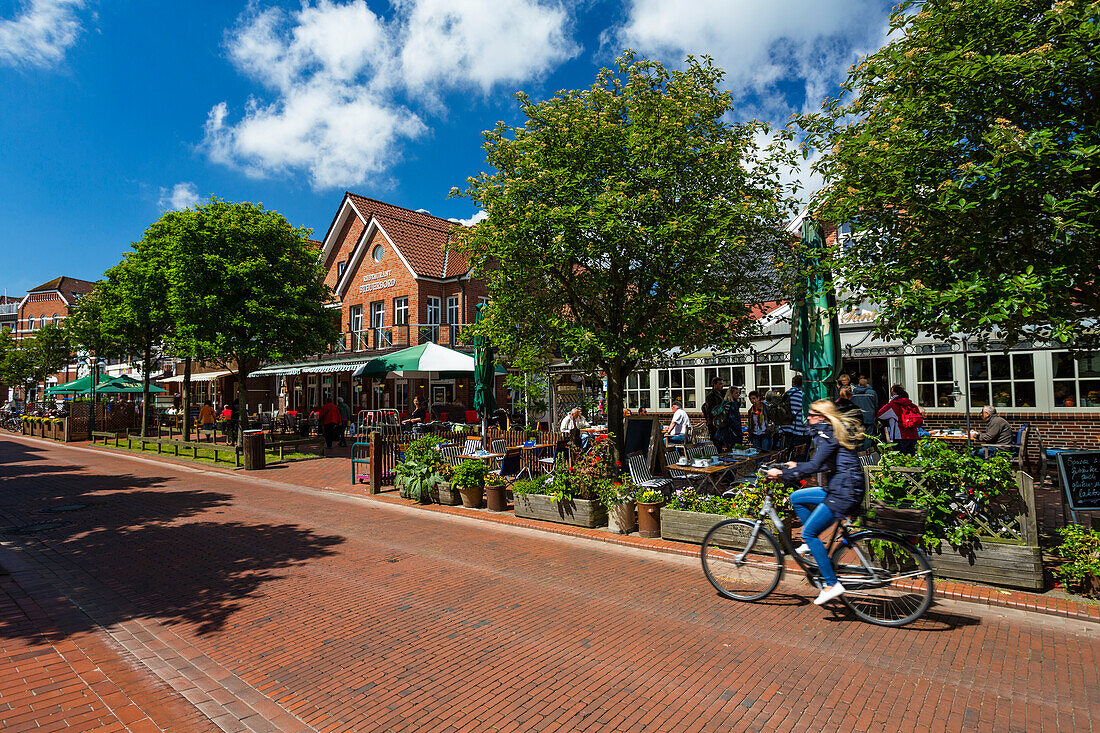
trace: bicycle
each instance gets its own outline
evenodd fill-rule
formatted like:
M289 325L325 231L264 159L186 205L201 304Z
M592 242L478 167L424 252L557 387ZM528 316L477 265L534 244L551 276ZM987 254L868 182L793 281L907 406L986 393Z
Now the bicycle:
M860 620L881 626L900 627L919 619L931 605L934 583L930 560L922 551L899 535L880 529L851 530L851 520L845 519L835 525L827 547L838 579L846 590L839 598ZM723 597L743 601L758 601L768 596L778 586L785 569L785 555L791 556L814 586L820 588L823 582L814 562L797 554L783 533L784 525L773 504L774 489L769 486L757 519L738 518L720 521L710 529L703 540L701 559L706 578ZM779 534L781 541L763 524L769 518Z

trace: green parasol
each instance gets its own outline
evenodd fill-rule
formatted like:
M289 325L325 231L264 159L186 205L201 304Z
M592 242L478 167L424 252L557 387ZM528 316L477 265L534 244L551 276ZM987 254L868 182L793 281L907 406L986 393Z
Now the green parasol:
M830 273L822 266L818 254L824 247L824 237L819 224L807 218L803 221L801 231L801 264L805 278L802 284L803 289L795 303L792 314L790 363L791 369L801 373L803 378L803 419L807 416L810 404L815 401L829 397L831 387L839 375L841 367L841 342L836 310L836 297Z
M494 389L495 377L493 349L488 338L483 335L479 335L474 338L475 353L474 357L475 365L473 378L475 387L473 399L473 407L485 423L489 416L496 408ZM481 323L485 304L477 304L475 323Z
M102 382L96 389L96 393L111 394L134 394L143 392L142 382L124 375L119 377ZM163 393L167 391L160 387L150 384L148 392L153 393Z

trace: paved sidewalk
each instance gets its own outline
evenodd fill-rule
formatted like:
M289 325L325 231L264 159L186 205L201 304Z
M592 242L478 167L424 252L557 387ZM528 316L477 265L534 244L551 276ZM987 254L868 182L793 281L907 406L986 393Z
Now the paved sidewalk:
M703 578L695 559L503 525L261 479L28 441L0 438L0 530L56 519L62 523L22 535L2 534L1 565L12 555L87 613L49 641L55 647L84 634L104 641L226 729L284 730L302 723L315 730L550 731L856 730L1094 730L1100 727L1100 636L1089 622L946 601L912 629L880 629L809 604L806 586L791 582L767 603L739 604L717 597ZM0 640L25 639L28 631L0 616ZM40 510L76 504L84 507L52 516ZM0 659L0 680L10 665Z

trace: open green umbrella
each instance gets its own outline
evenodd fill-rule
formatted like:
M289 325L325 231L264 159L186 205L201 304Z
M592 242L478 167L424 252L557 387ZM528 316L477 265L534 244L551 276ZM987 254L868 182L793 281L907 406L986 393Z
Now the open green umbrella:
M474 340L475 351L474 385L473 408L480 415L484 427L490 415L496 408L494 389L495 377L493 349L487 336L479 335ZM485 303L477 305L475 323L481 323Z
M142 382L124 375L100 383L96 390L97 393L112 394L134 394L143 392ZM162 393L167 391L163 388L150 384L148 392L153 393Z
M92 375L89 374L72 381L49 388L45 391L48 395L69 393L82 394L90 394L92 386ZM97 381L97 390L109 380L101 376Z
M800 264L805 274L792 314L790 363L791 369L801 373L803 378L803 419L807 416L810 403L830 396L830 388L840 373L842 356L839 327L836 311L836 298L831 275L822 265L818 254L824 247L824 239L820 224L807 218L803 221L801 231L802 251Z

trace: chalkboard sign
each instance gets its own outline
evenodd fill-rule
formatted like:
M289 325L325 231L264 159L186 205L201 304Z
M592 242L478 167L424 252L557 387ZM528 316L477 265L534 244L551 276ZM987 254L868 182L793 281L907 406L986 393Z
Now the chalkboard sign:
M660 418L647 416L632 416L627 418L625 434L625 446L626 454L645 453L648 459L651 463L654 457L650 449L654 442L654 434L659 435L660 427Z
M1100 451L1068 451L1057 455L1059 469L1062 481L1071 510L1100 510Z

